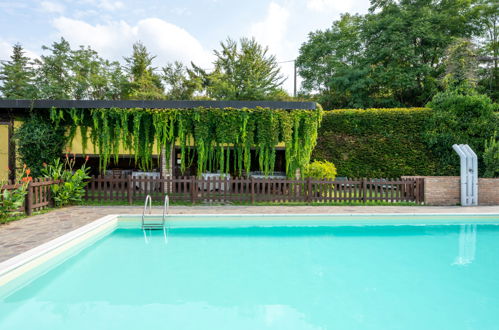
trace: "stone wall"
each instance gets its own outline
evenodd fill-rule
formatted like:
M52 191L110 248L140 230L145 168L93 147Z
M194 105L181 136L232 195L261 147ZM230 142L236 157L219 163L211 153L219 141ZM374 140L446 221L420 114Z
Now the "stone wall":
M460 205L460 176L424 176L425 181L424 185L425 201L425 205L445 206ZM478 189L479 205L499 205L499 178L479 178Z

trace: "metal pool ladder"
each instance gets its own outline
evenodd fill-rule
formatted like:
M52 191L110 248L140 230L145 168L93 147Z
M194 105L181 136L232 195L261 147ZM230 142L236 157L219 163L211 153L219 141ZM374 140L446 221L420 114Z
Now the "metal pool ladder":
M164 203L163 213L161 222L154 221L148 222L147 222L145 218L146 218L147 207L149 206L149 214L153 213L152 212L152 200L150 195L146 195L145 203L142 218L142 228L143 230L147 229L152 230L161 230L165 231L166 225L166 217L168 213L169 205L169 199L168 195L165 196Z

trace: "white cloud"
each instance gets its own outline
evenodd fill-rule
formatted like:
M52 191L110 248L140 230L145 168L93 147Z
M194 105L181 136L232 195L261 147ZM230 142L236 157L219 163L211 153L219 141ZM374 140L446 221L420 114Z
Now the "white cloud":
M10 56L12 52L12 46L10 43L0 40L0 60L4 61L9 60L10 60Z
M14 43L11 43L5 40L0 39L0 60L5 61L10 61L11 59L12 52ZM25 55L26 56L32 59L40 58L38 54L28 49L24 48L24 45L23 47Z
M295 58L297 54L296 44L288 41L287 33L288 31L288 25L290 14L289 10L272 1L268 7L266 17L261 21L251 24L249 32L250 36L254 36L259 43L269 48L269 54L276 55L278 62L291 60ZM283 87L291 94L293 90L293 77L294 73L293 63L281 63L281 72L287 79L284 83Z
M342 12L349 11L352 7L352 0L307 0L306 4L307 8L313 11L319 12L330 11L338 11Z
M40 7L42 11L52 13L56 13L60 14L64 12L65 9L63 5L59 3L55 2L47 1L43 1L40 3Z
M97 5L98 7L106 10L113 11L123 8L124 6L123 2L119 1L112 1L106 0L102 0L97 3Z
M87 6L93 6L98 8L101 9L109 11L115 11L121 9L125 7L124 3L122 1L104 0L81 0L79 1L82 5ZM137 2L138 4L141 3Z
M287 30L289 15L289 11L276 3L271 2L268 8L267 15L264 20L254 23L250 27L250 34L256 38L262 45L268 46L270 50L276 53L281 53L284 46L283 43L285 39L285 35Z
M162 66L167 62L179 60L187 64L191 61L203 66L210 65L212 57L210 52L206 51L198 40L182 28L158 18L149 18L141 20L135 25L131 25L123 21L110 21L105 24L92 25L80 20L62 17L52 20L59 36L63 36L75 47L81 45L90 45L93 49L97 50L102 57L115 60L121 60L125 56L129 56L132 51L132 44L137 41L143 42L151 54L156 55L155 65Z
M171 14L172 13L179 16L187 16L191 15L191 11L188 8L184 7L175 7L170 10Z

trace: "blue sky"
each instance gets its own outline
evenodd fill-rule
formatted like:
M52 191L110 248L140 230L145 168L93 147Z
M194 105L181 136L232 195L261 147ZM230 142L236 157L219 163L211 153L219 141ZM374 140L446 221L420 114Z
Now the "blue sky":
M279 61L293 60L297 55L299 47L307 38L308 32L327 28L342 12L365 13L369 5L369 0L262 0L238 1L220 0L171 0L167 1L151 0L136 1L118 0L82 0L8 1L0 0L0 60L8 59L12 44L19 42L24 46L30 56L39 56L42 52L41 45L47 45L63 36L70 42L74 49L79 45L89 45L106 58L120 60L131 53L131 45L138 40L142 41L156 57L154 65L159 67L168 62L179 60L185 63L193 62L209 69L213 60L212 50L218 47L219 42L227 38L254 37L261 43L269 47L270 53L275 54ZM284 86L286 90L292 91L293 63L282 63L281 67L284 75L289 77Z

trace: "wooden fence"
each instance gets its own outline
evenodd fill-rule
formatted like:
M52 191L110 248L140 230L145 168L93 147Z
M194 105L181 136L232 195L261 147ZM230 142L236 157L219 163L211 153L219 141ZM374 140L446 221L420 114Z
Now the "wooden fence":
M48 206L53 206L53 200L51 196L51 191L50 186L54 184L58 184L62 181L58 180L54 180L46 178L36 178L29 182L27 187L27 191L23 205L17 211L21 212L25 212L27 215L31 215L33 211L37 211L42 209ZM15 183L10 181L4 185L0 188L3 192L4 189L11 190L18 189L21 185L21 183Z
M93 177L89 180L84 199L92 201L128 201L129 205L136 201L143 201L148 194L156 201L162 201L166 193L171 201L219 203L233 202L238 203L268 203L291 202L314 203L349 202L359 203L374 202L412 202L420 204L424 202L424 178L398 179L352 179L337 181L333 181L306 179L301 180L279 179L223 178L173 177L158 178L129 176L127 177Z

